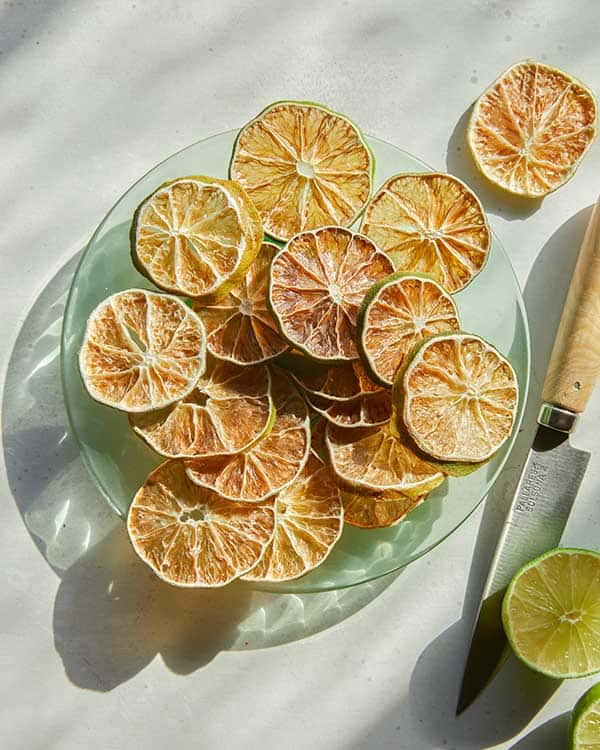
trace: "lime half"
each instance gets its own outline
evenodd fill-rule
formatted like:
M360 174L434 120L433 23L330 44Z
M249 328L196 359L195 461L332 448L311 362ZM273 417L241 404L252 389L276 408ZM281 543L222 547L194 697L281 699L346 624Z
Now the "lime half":
M532 669L557 679L577 678L600 671L600 554L588 550L560 548L546 553L524 566L511 581L504 598L502 616L507 637L516 655Z
M570 732L570 750L598 750L600 746L600 682L589 689L578 701L573 711Z

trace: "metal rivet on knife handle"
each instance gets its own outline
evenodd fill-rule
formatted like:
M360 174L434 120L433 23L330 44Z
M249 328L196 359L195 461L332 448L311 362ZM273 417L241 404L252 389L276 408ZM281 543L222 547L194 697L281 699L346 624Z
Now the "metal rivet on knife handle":
M571 281L549 364L542 395L544 401L572 412L579 413L583 411L600 373L600 198L589 222Z

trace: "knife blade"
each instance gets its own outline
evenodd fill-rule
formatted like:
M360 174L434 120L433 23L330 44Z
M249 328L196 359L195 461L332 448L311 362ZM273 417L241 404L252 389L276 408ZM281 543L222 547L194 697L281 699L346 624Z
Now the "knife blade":
M558 545L590 459L590 453L571 446L569 436L579 415L584 409L600 372L600 226L600 197L592 213L579 253L565 302L542 393L543 402L538 419L538 427L502 530L482 593L456 710L457 716L468 707L498 672L510 651L502 626L501 610L504 591L512 578L522 565Z

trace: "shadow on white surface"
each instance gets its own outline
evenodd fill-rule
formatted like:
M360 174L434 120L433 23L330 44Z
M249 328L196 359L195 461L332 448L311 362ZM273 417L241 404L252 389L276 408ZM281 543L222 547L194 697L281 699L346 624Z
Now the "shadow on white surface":
M512 746L510 750L564 750L568 745L568 732L571 713L566 712L555 717L536 728Z
M431 643L418 660L411 679L410 701L412 710L419 720L418 726L427 732L426 740L433 745L443 741L461 748L483 748L514 737L523 729L555 692L560 683L533 673L512 657L472 706L456 719L455 712L463 671L455 672L456 654L462 651L466 660L479 599L503 523L533 438L543 382L562 308L578 252L592 208L588 207L575 214L550 237L534 263L524 290L524 299L528 314L532 344L532 375L529 395L521 431L506 466L487 499L474 548L473 559L465 593L463 617ZM546 745L549 750L555 745Z
M158 580L133 552L123 523L113 514L84 469L75 442L69 434L60 381L60 332L66 297L78 255L57 272L38 297L19 332L7 370L2 405L2 435L9 485L26 527L39 550L61 579L54 606L53 623L55 646L63 662L67 676L76 686L106 692L134 676L159 654L170 670L185 675L209 662L220 651L264 648L305 638L333 626L368 604L397 577L395 573L373 582L345 590L314 594L286 595L252 591L248 586L237 584L213 591L175 589Z
M522 220L536 212L541 207L542 199L533 199L511 194L497 187L479 172L472 157L467 141L467 130L472 110L471 105L460 117L453 130L447 147L446 164L448 172L464 181L477 195L481 201L486 211L503 217L508 220Z

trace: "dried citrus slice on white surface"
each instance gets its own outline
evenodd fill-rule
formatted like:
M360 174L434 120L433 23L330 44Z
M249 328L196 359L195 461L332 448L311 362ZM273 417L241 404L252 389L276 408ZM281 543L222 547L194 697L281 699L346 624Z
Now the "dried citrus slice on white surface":
M284 364L296 382L304 391L319 397L334 401L344 401L368 394L373 394L382 390L382 386L374 382L368 375L364 366L360 360L331 365L325 365L319 364L301 355L289 355L288 360Z
M113 295L102 302L89 316L79 356L79 367L85 387L93 398L101 403L128 412L141 412L164 407L188 395L205 369L205 333L201 321L182 301L172 296L136 289L131 289Z
M394 490L415 496L431 491L444 481L444 474L414 453L407 441L395 428L392 419L387 423L379 427L349 429L328 424L325 435L325 442L334 472L344 482L352 486L372 491Z
M590 550L559 548L546 553L527 564L517 573L509 585L503 601L502 619L507 637L516 655L531 668L556 679L578 678L600 671L600 553Z
M343 524L343 510L339 489L329 468L315 452L311 451L308 461L296 480L275 497L276 523L275 534L260 562L245 576L245 580L278 582L295 579L314 569L326 559L341 535Z
M310 425L306 403L288 378L278 371L272 371L272 394L276 415L271 431L247 449L230 456L186 460L186 471L191 480L200 485L213 489L226 498L251 502L258 502L278 492L295 479L303 467L308 457L310 445Z
M378 284L367 294L359 315L358 330L359 347L373 377L386 386L391 386L406 357L417 343L428 337L447 331L461 329L457 309L451 296L432 279L410 275L395 274L388 279Z
M319 105L305 102L282 101L269 106L241 130L235 143L229 174L244 187L260 213L266 233L284 242L300 231L332 224L350 226L363 209L370 195L373 166L373 157L360 131L350 120Z
M284 337L297 349L317 360L329 361L358 359L355 339L358 313L365 295L371 286L391 273L393 269L390 259L367 238L340 227L326 227L296 235L276 256L271 264L270 302Z
M306 393L307 402L315 411L325 417L329 422L344 427L364 427L382 424L388 421L392 414L392 399L391 392L387 390L381 390L374 393L368 393L348 400L331 400L310 393Z
M367 492L343 488L341 494L344 511L344 521L349 524L361 528L382 528L394 525L404 519L408 513L421 504L427 495L411 497L396 491Z
M137 269L162 289L206 301L212 301L223 295L239 281L259 251L263 233L259 215L241 187L232 181L202 176L180 177L164 184L142 202L135 212L131 229L131 249L133 262Z
M288 349L288 344L281 336L276 322L268 304L268 288L270 264L280 248L272 243L263 243L259 254L249 268L243 280L222 299L210 305L194 304L194 309L205 325L207 336L207 348L215 357L244 365L259 363L269 360L281 354Z
M364 214L360 231L372 239L378 247L391 257L398 272L428 274L451 293L460 290L481 271L491 244L491 235L485 214L478 198L462 181L450 175L441 173L408 173L394 176L387 180L371 200Z
M269 430L276 415L271 396L271 377L267 365L245 367L209 358L207 369L190 394L176 404L167 408L129 416L131 426L157 453L170 458L195 457L236 453L248 447Z
M596 135L597 106L593 95L588 88L561 70L533 61L528 60L516 64L503 73L483 94L475 104L468 128L468 142L477 166L486 177L499 186L513 193L530 197L541 197L558 188L571 178Z
M490 458L510 436L515 422L518 399L518 387L515 373L510 363L492 346L473 334L457 333L441 335L425 342L417 351L407 367L402 380L403 390L403 417L405 426L418 447L429 455L442 461L479 462Z
M152 472L135 496L129 510L127 524L130 539L137 554L164 581L181 587L220 587L246 573L258 563L273 536L275 525L275 513L271 502L253 504L239 503L224 499L214 492L197 486L188 479L182 461L167 461Z

